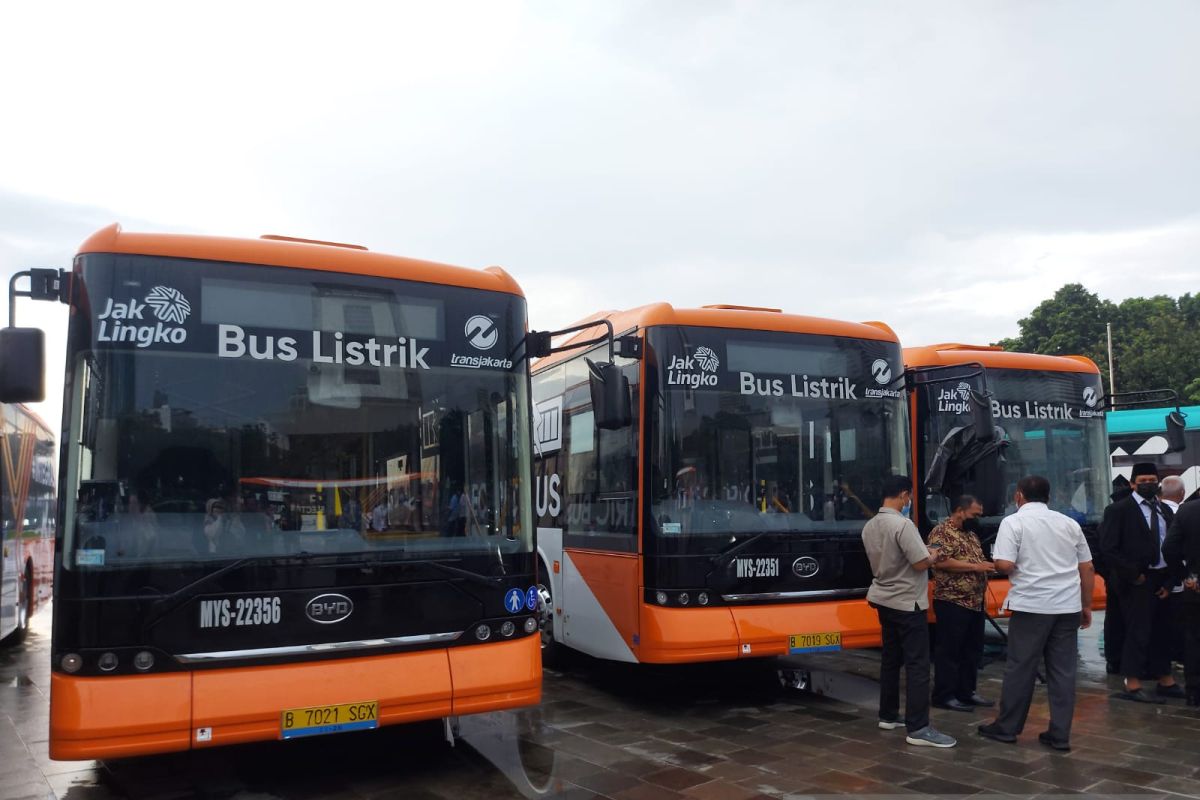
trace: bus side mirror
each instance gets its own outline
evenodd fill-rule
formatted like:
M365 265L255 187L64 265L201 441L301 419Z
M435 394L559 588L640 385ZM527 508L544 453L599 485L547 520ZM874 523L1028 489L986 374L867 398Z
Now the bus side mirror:
M586 358L589 369L589 385L593 409L595 425L598 429L615 430L628 426L632 421L632 411L628 379L615 363L598 363Z
M1166 436L1168 443L1167 454L1186 451L1185 431L1186 427L1186 418L1180 411L1176 410L1169 413L1166 417L1165 422Z
M993 440L995 426L990 395L970 390L970 399L973 424L977 441L989 441Z
M44 380L45 344L43 330L35 328L6 327L0 330L0 403L41 402L45 396Z

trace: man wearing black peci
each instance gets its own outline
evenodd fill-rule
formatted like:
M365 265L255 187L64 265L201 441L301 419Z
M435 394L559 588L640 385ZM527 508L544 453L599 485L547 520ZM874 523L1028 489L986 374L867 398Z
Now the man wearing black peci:
M1124 621L1124 640L1121 655L1121 672L1125 677L1124 691L1117 694L1118 698L1145 703L1162 703L1165 697L1185 697L1182 689L1175 684L1171 671L1169 639L1170 627L1168 596L1174 580L1162 553L1162 545L1174 514L1158 500L1159 485L1157 469L1153 463L1138 463L1133 466L1131 481L1134 494L1110 505L1105 511L1100 530L1100 544L1112 578L1110 589L1118 595ZM1155 677L1158 684L1153 695L1143 690L1141 683L1143 676Z

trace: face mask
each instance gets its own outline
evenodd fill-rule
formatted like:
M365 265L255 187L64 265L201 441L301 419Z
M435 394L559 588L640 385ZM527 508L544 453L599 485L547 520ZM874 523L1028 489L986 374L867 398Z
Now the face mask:
M977 533L980 529L980 524L978 518L968 518L963 520L962 529L967 532Z
M1159 490L1159 486L1158 482L1144 482L1137 485L1136 488L1137 493L1144 498L1149 499L1156 497Z
M901 515L906 517L910 516L911 510L911 501L903 506L901 510Z

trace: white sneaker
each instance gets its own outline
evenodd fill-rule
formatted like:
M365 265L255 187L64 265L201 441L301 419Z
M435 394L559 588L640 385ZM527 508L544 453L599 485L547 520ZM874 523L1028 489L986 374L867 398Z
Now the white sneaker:
M891 721L880 719L878 722L878 728L885 730L892 730L904 726L904 723L900 721Z
M953 747L958 743L955 739L945 734L938 732L931 726L927 726L906 736L906 742L911 745L922 746L928 746L942 748L949 748Z

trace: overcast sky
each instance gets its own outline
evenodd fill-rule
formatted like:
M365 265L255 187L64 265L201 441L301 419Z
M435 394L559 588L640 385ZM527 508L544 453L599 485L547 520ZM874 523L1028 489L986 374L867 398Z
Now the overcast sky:
M116 220L127 228L251 236L274 233L361 243L375 250L470 266L503 265L523 284L534 328L561 326L595 310L663 300L682 306L715 303L779 306L792 313L888 321L908 344L954 341L988 342L1016 332L1018 319L1065 282L1079 281L1108 299L1200 289L1200 2L801 2L507 3L474 4L220 3L191 4L7 3L0 10L0 275L31 266L68 266L76 247L93 230ZM52 397L42 411L56 421L61 390L63 308L25 304L19 321L50 329Z

